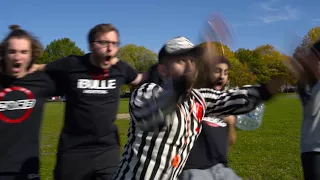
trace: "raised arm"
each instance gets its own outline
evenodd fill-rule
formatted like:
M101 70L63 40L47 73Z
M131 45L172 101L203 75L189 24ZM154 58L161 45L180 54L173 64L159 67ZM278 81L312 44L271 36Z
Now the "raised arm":
M206 112L206 116L214 116L235 115L247 113L251 111L258 105L264 101L268 100L272 97L272 93L264 86L259 85L251 86L247 85L242 87L238 89L230 89L226 91L218 91L213 89L201 88L203 89L198 89L203 96L206 102L207 107Z
M146 131L155 131L160 129L166 124L165 119L166 115L170 113L175 109L176 105L176 96L174 92L163 88L153 83L146 83L132 93L129 104L129 109L131 118L141 130Z
M70 67L70 63L77 60L72 57L73 56L69 56L64 58L53 61L47 64L44 67L43 71L50 77L53 82L55 86L54 91L52 91L52 95L55 96L61 96L65 94L65 88L67 87L68 81L67 83L68 77L68 71L73 67Z

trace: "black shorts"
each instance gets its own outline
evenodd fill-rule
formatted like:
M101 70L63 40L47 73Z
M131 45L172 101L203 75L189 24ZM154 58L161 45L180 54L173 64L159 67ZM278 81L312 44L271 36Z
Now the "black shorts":
M119 166L120 162L120 147L116 147L109 149L101 149L86 151L79 151L58 152L57 157L57 161L54 172L54 179L57 180L111 180L114 174L117 170Z
M37 157L30 157L21 164L21 166L20 170L9 170L11 169L10 165L6 166L6 168L3 172L3 170L0 170L0 180L38 180L40 179L39 174L39 158Z
M301 157L303 170L304 174L304 179L307 180L319 180L320 178L320 152L305 152L307 153L302 153Z

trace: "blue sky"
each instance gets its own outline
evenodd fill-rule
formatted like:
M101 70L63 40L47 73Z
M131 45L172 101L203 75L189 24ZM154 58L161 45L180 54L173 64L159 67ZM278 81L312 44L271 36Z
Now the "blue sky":
M221 13L226 18L233 28L235 34L234 43L230 45L233 50L241 47L252 49L260 45L269 43L281 49L288 49L288 39L297 34L301 36L307 33L309 29L320 24L320 17L319 13L320 1L316 1L288 0L271 0L267 1L261 0L224 0L220 1L214 0L163 0L159 1L135 0L117 0L119 1L97 0L92 1L84 0L61 0L49 1L37 0L25 1L19 0L13 1L5 0L1 2L0 19L0 38L3 38L8 32L8 26L11 24L17 24L30 31L40 39L45 46L55 39L67 37L76 42L79 47L88 53L87 34L90 28L99 23L112 23L119 28L121 35L121 44L127 44L132 43L144 46L156 52L157 52L164 42L173 37L180 35L188 37L195 43L199 43L199 33L209 15L215 12Z

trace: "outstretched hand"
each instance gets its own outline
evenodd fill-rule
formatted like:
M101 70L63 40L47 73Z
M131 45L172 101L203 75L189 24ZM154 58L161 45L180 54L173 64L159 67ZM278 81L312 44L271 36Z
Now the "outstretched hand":
M311 47L310 51L307 55L303 57L298 61L305 70L305 74L306 74L309 80L318 82L320 79L320 52L316 49L313 47ZM312 81L311 83L313 83Z
M293 77L298 80L299 84L310 84L318 82L320 79L320 59L317 57L311 52L310 54L304 56L299 58L300 59L294 59L290 58L287 60L282 61L283 63L287 68Z
M28 69L28 73L34 73L36 71L44 71L45 67L45 64L33 64L29 70Z
M265 86L270 94L274 95L277 94L280 88L285 82L285 78L282 76L274 76L276 77L272 77L271 79Z
M289 57L288 59L281 61L288 70L291 75L297 80L301 83L304 84L305 84L307 80L305 79L307 78L305 70L303 66L296 60Z
M303 40L303 38L298 36L299 35L290 35L290 37L285 44L287 44L286 51L284 54L286 54L288 58L287 60L282 61L283 63L287 68L293 77L297 79L299 84L312 84L318 82L320 79L320 45L320 41L318 41L312 44L309 44L312 46L301 48L303 49L297 49L297 46L299 46Z

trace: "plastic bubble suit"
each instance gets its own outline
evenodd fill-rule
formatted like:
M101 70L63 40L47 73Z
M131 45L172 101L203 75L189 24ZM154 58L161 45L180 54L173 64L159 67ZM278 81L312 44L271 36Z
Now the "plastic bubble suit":
M246 114L238 115L237 116L236 126L238 129L250 131L248 130L254 130L260 127L262 123L263 116L264 114L265 106L262 102L262 104L258 105L254 110Z

